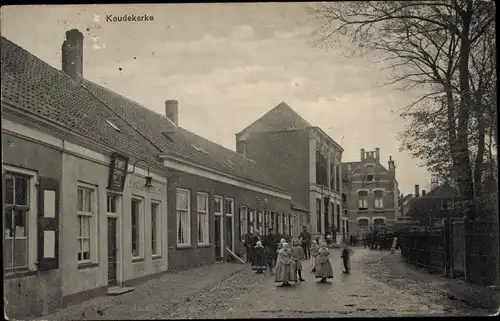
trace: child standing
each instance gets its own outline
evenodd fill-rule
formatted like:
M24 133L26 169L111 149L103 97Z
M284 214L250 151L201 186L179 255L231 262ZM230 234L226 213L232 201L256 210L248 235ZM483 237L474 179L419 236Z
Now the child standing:
M293 268L293 262L292 255L288 243L282 243L282 249L279 251L278 256L276 268L275 282L282 282L282 286L290 286L289 281L297 281L295 272Z
M341 256L343 260L344 269L343 273L345 274L349 274L350 272L350 256L352 255L352 251L348 246L348 245L344 243Z
M294 262L295 273L297 273L299 277L299 281L305 281L302 277L302 265L301 261L304 257L304 251L302 247L300 245L298 240L294 238L293 242L293 246L291 250L293 262Z
M257 275L258 274L262 274L263 272L266 268L264 251L264 247L262 245L260 241L258 241L255 246L253 250L252 261L252 270L256 270Z
M329 259L330 254L327 248L326 242L322 242L319 249L317 258L316 269L316 278L320 278L320 283L326 283L327 279L332 279L333 277L333 271L330 260Z
M310 250L311 257L313 264L312 272L314 273L316 270L316 262L317 256L319 252L319 245L318 245L316 240L313 240Z

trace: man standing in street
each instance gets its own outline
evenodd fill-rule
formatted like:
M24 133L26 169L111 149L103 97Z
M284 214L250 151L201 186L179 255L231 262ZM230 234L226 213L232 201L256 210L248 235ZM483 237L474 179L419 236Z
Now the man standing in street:
M268 249L268 253L272 254L273 259L273 263L275 263L277 258L277 248L279 241L278 237L274 232L273 228L269 228L269 233L265 236L264 237L263 242L263 246Z
M304 250L305 258L305 259L309 259L310 257L311 236L311 235L307 230L307 226L303 226L303 230L300 235L300 238L302 238L302 246Z
M246 257L246 263L251 262L251 254L254 246L256 245L255 236L250 229L247 233L245 236Z

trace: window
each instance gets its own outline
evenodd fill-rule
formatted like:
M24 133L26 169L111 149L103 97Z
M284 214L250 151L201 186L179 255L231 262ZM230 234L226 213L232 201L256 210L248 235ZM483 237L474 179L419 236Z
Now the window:
M202 244L204 245L209 244L209 230L208 207L208 194L202 193L197 193L197 202L198 224L198 244Z
M366 191L359 191L358 196L358 209L361 210L367 210L368 206L368 202L367 198L368 196L368 192Z
M359 227L362 228L367 228L369 223L368 219L359 219L358 222Z
M448 200L441 200L441 210L448 210L449 208L449 204Z
M369 174L366 176L367 182L373 182L374 180L374 175L370 174Z
M118 211L118 196L113 194L108 194L107 197L107 213L116 215Z
M278 213L277 215L278 223L278 232L279 234L283 234L283 228L282 213Z
M263 235L264 231L263 230L264 223L263 225L263 210L259 210L258 213L258 226L259 234L262 235Z
M143 203L142 199L138 198L132 198L131 203L131 228L132 250L132 254L133 258L143 257L142 237L143 237L141 232L142 228L143 208Z
M225 214L231 216L234 214L234 200L232 199L226 198L225 201Z
M321 199L318 199L317 197L316 201L317 219L316 218L317 224L317 232L320 233L321 233L322 229L321 228Z
M248 212L248 208L245 206L241 206L240 209L240 222L239 220L240 226L240 241L242 242L245 240L245 236L248 230L248 224L247 220Z
M276 213L273 211L271 211L270 216L270 227L273 228L275 233L277 232L276 229Z
M286 214L283 214L285 219L284 220L283 225L283 229L286 231L284 231L286 235L289 235L290 233L289 219L290 219L288 215L288 213L284 213Z
M250 210L249 216L250 232L253 233L254 233L255 227L255 217L256 209L251 209L253 210Z
M341 215L340 205L338 204L336 204L336 208L337 218L336 223L337 221L336 231L339 232L339 228Z
M177 232L177 245L187 246L191 245L190 210L190 191L181 189L177 189L176 196L176 200Z
M385 225L385 220L382 218L375 218L373 223L374 223L375 228L376 227L381 227Z
M221 215L223 211L222 208L222 197L218 196L214 196L214 206L215 208L214 213L217 214Z
M340 178L341 180L340 173L340 169L339 165L336 165L335 168L335 189L338 193L340 190Z
M161 203L157 201L151 201L151 226L152 256L161 256Z
M91 256L95 256L91 248L93 230L95 225L94 208L94 190L90 188L78 187L77 194L77 211L79 231L77 239L79 246L77 257L79 263L91 262Z
M4 186L5 197L4 206L4 267L7 269L28 268L28 254L29 248L28 239L34 237L28 233L28 226L30 210L30 199L33 195L30 195L30 177L9 172L5 175Z
M374 191L374 207L377 209L382 209L384 208L383 203L384 192L383 191L377 190L378 191Z

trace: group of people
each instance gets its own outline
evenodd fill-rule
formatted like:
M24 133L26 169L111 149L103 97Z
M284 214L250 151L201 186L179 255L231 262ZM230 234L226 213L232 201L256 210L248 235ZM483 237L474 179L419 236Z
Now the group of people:
M299 238L293 238L291 246L284 238L277 242L275 235L270 228L269 234L265 236L263 240L252 238L256 241L254 247L248 251L253 270L258 274L262 274L267 268L271 273L275 268L275 281L283 286L289 286L291 282L301 282L305 281L302 274L303 270L302 261L311 259L313 267L312 271L317 279L320 279L320 283L325 283L329 279L333 278L333 269L330 260L330 254L326 241L319 244L319 240L311 241L311 236L305 227ZM345 246L342 252L342 257L344 262L345 274L349 274L349 258L351 254L350 250Z
M368 247L369 249L376 250L390 250L392 246L394 238L398 236L390 231L383 229L375 229L375 230L368 232L364 235L364 248ZM396 244L396 248L399 247L399 244Z

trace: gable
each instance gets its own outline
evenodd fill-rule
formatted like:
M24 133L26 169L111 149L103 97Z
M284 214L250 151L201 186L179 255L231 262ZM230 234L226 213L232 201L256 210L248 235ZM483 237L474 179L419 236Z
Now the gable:
M280 104L265 114L239 133L237 135L244 139L246 133L247 134L260 132L281 131L292 129L304 129L312 127L309 123L296 112L287 104L285 102L281 102Z

